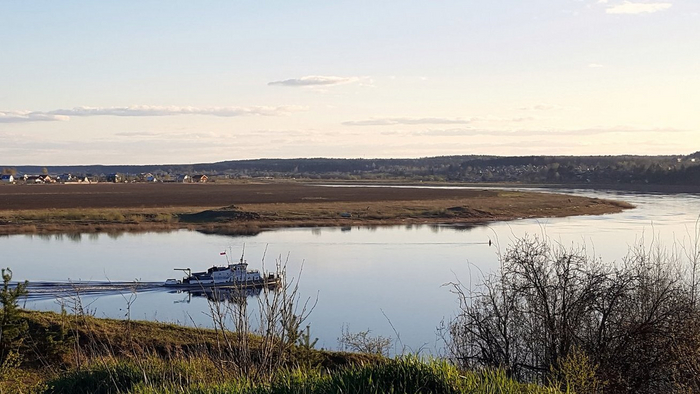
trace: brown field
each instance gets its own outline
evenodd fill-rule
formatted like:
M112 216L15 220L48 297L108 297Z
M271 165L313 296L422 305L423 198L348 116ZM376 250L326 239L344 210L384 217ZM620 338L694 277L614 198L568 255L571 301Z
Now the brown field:
M161 230L184 228L221 232L255 232L265 228L297 226L329 226L425 223L469 223L532 217L546 217L614 213L633 206L620 202L556 194L487 190L468 190L360 187L327 187L290 182L264 183L155 184L137 183L132 184L46 185L0 185L0 233L46 232L133 231Z

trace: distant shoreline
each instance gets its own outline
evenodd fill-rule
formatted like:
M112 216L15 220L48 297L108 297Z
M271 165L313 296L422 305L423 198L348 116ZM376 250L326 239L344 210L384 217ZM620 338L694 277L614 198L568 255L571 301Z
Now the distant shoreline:
M383 180L378 182L369 180L348 181L332 180L325 180L323 181L309 181L309 183L316 184L341 185L368 185L401 186L447 187L460 187L472 189L476 188L503 189L511 189L515 188L552 190L552 189L575 190L580 189L585 190L608 191L624 191L646 193L653 193L676 194L681 193L700 194L700 185L674 185L652 184L593 184L589 183L575 184L532 184L512 182L488 183L441 182L421 182L397 180Z
M200 184L147 184L35 185L0 187L0 234L126 232L165 231L184 229L227 234L253 234L268 229L287 227L326 227L431 224L472 224L520 219L616 213L634 206L624 202L560 194L484 189L482 184L468 189L354 187L336 188L297 182L239 182Z

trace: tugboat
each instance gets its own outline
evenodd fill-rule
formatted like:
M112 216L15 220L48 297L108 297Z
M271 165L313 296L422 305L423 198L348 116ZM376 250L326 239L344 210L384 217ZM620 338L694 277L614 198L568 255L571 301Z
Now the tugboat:
M226 266L213 266L206 271L193 273L190 268L175 268L175 270L184 271L187 275L182 280L174 279L167 279L164 284L165 287L185 289L192 289L216 287L221 288L252 288L273 287L279 285L282 281L282 276L278 273L261 274L258 270L247 270L248 264L241 258L238 263L230 263ZM222 255L227 254L223 251Z

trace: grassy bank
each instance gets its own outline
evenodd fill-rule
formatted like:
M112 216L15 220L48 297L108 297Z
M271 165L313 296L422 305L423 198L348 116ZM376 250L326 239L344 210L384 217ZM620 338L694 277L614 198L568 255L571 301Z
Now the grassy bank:
M440 361L427 361L412 357L387 360L381 363L359 365L330 370L303 368L281 371L269 382L252 382L243 378L218 378L217 366L204 363L200 360L185 360L167 362L152 359L140 362L128 361L113 361L92 366L86 370L70 372L48 382L47 393L110 393L114 392L137 393L190 393L213 394L235 393L248 394L301 394L400 393L449 394L453 393L548 394L562 393L555 388L514 382L499 371L460 371L450 364Z
M558 194L491 190L349 187L336 188L285 183L275 184L172 185L87 185L83 187L58 185L0 188L0 234L37 233L77 233L131 231L164 231L178 229L191 229L209 232L232 233L254 233L270 228L291 227L362 226L416 224L465 224L526 218L559 217L577 215L595 215L619 212L632 206L624 202Z
M559 393L557 389L517 383L498 371L461 371L444 361L424 360L413 357L390 359L375 355L326 351L300 345L293 346L280 355L285 362L271 373L252 379L250 374L242 374L230 353L242 350L223 346L222 331L190 328L160 323L99 319L90 316L22 311L22 317L28 324L15 360L0 367L0 393L21 392L74 393L400 393ZM254 353L261 342L251 337L251 348Z

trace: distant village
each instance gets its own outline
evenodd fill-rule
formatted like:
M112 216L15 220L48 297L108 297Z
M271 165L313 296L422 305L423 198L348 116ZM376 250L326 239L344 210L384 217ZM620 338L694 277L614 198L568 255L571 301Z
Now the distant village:
M202 183L238 179L291 179L361 181L400 180L422 182L499 183L596 185L601 184L657 184L700 185L700 151L685 156L444 156L413 159L337 159L319 158L297 159L263 159L180 165L106 166L57 166L50 168L35 166L3 167L0 184L83 183Z
M151 173L133 174L120 174L116 173L95 175L91 174L85 174L77 175L68 173L52 176L48 174L35 175L31 174L21 174L4 173L0 175L0 183L9 184L50 184L54 183L73 184L110 183L152 183L156 182L175 183L205 183L209 181L209 177L203 174L193 175L184 174L175 176L167 174L159 177Z

